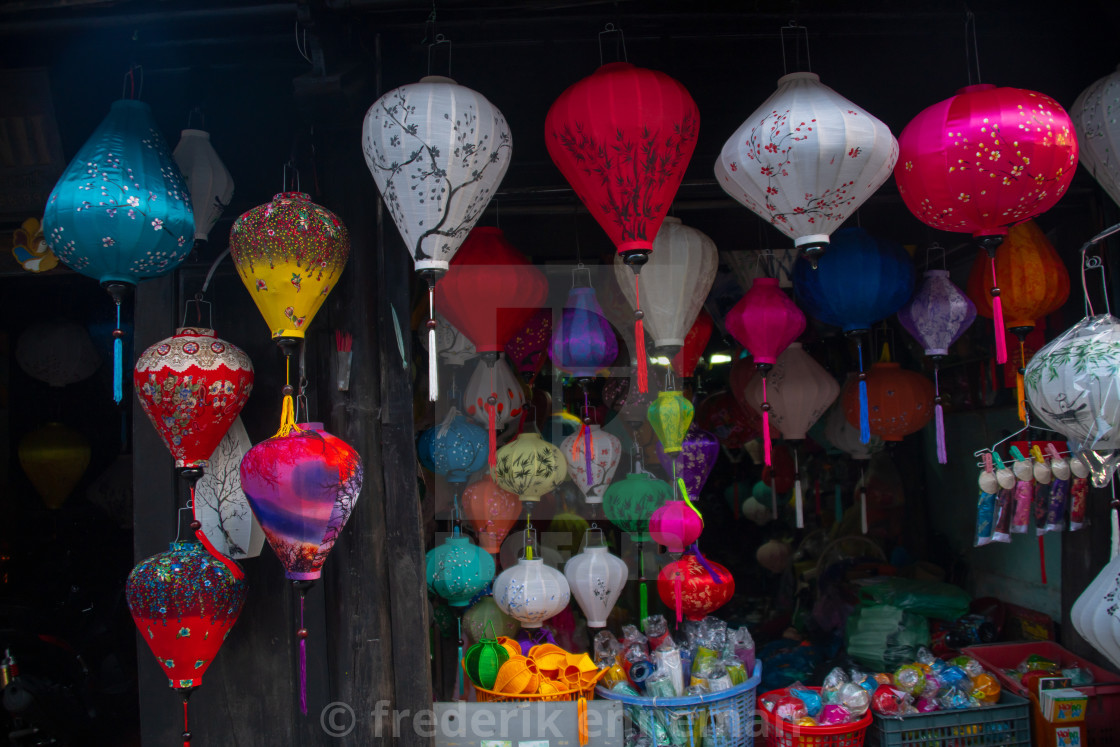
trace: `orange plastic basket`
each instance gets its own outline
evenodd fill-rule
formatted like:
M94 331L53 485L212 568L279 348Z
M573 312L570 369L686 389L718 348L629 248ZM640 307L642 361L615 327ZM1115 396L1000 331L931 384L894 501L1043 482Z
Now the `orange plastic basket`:
M762 719L763 733L767 747L863 747L867 729L873 721L870 709L858 722L832 726L798 726L783 719L764 708L759 708ZM820 687L804 687L819 693ZM760 701L771 693L767 693L759 697Z
M594 699L595 689L598 682L608 671L602 668L586 686L575 689L563 690L547 694L515 694L503 693L485 689L476 685L467 677L465 682L470 682L475 691L478 702L509 702L532 701L546 702L569 701L575 701L581 698L588 700Z

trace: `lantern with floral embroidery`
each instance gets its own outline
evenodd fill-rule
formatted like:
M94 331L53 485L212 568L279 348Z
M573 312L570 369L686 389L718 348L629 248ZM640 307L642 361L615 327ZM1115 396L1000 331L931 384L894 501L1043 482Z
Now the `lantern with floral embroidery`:
M671 609L675 610L678 623L683 617L697 622L729 602L734 594L735 585L733 576L728 569L720 564L702 557L698 551L691 551L680 559L670 563L661 570L658 577L658 593L663 602Z
M662 450L666 453L680 452L685 437L694 417L695 411L691 402L678 391L665 391L658 394L657 399L649 406L647 416L650 424L658 438Z
M689 496L698 498L719 456L720 443L713 434L701 428L694 422L687 431L680 450L671 454L664 451L659 441L657 445L657 454L659 462L666 475L676 479L683 479Z
M655 511L672 498L673 490L665 481L656 478L648 472L634 472L626 475L624 479L615 481L606 492L603 501L603 509L608 519L622 531L629 534L634 542L644 542L650 539L648 534L650 518Z

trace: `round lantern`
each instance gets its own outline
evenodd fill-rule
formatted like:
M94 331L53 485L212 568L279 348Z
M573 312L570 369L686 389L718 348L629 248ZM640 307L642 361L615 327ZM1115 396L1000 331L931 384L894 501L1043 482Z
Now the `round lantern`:
M608 547L602 543L602 532L598 530L599 544L589 545L580 553L572 557L566 562L564 572L572 594L587 619L587 625L591 628L605 628L610 614L622 592L628 578L628 568L626 562L609 552Z
M210 232L230 203L234 192L234 183L231 175L212 146L209 132L198 129L184 129L172 155L181 170L191 197L195 229L194 240L199 241L208 241Z
M31 431L20 440L18 450L20 465L46 506L51 509L60 508L84 474L90 462L91 450L88 440L80 433L60 423L52 422Z
M679 391L665 391L659 393L656 400L648 407L647 416L650 424L658 438L662 450L666 453L674 453L680 451L685 437L694 417L694 407Z
M670 553L682 553L700 537L705 523L697 510L684 500L674 500L666 503L653 512L649 521L649 534L653 541L665 546Z
M492 396L496 401L494 408L494 422L496 430L502 430L511 423L515 423L521 418L525 402L525 395L522 385L506 361L499 359L488 365L484 360L479 362L463 390L462 401L465 414L484 426L489 423L487 404Z
M184 327L177 330L175 335L151 346L140 355L134 367L133 383L140 404L174 458L176 469L199 474L243 408L252 390L254 374L250 358L236 346L217 337L212 329Z
M230 236L230 252L239 275L275 339L287 350L291 350L299 340L304 338L306 329L338 280L346 263L350 249L349 232L336 214L311 201L310 195L300 192L284 192L275 195L271 202L256 207L243 214L234 222Z
M922 429L933 416L934 399L933 383L920 374L900 368L899 364L892 362L876 362L866 376L870 434L877 435L887 442L900 441L905 436ZM860 407L858 387L852 387L845 392L844 405L847 421L853 425L860 424Z
M661 570L658 577L658 593L663 602L676 612L678 622L683 618L698 621L726 604L734 594L735 582L729 570L720 564L689 553L680 559L670 563Z
M551 308L543 308L536 311L519 331L515 333L505 345L504 351L511 365L528 380L541 368L552 336L553 322L553 312Z
M463 516L475 529L479 544L487 553L496 554L501 550L501 544L520 515L521 505L517 495L497 486L489 474L484 474L481 478L470 484L462 491L461 502Z
M671 454L664 451L659 442L657 446L657 453L659 462L666 475L679 479L683 479L689 496L694 498L699 496L719 456L720 443L714 435L704 430L694 422L687 432L680 450Z
M499 608L491 594L483 597L466 611L462 618L463 631L466 641L480 642L484 637L494 636L511 638L517 635L521 627L519 622L505 613Z
M619 439L596 424L590 424L582 434L576 433L569 436L559 445L567 464L568 474L584 496L588 504L602 503L604 495L609 487L619 464L623 448ZM590 443L591 471L587 470L588 443Z
M654 512L673 497L673 489L666 482L658 479L648 472L634 472L626 475L625 479L614 481L603 496L603 510L608 519L623 532L630 534L632 540L636 542L649 541L649 521Z
M793 342L782 353L768 376L770 416L784 438L791 440L805 439L809 430L836 399L840 391L839 383L797 342ZM755 410L761 408L763 397L761 378L756 377L751 380L746 389L747 400ZM821 261L822 265L833 253L829 252Z
M570 600L570 587L563 574L544 563L544 559L522 557L516 565L503 571L494 581L494 598L501 610L520 622L523 628L540 628L542 624L565 608Z
M825 423L825 437L832 446L856 460L869 460L874 453L883 447L883 442L881 438L873 435L866 444L861 441L859 428L848 422L843 403L846 399L848 390L856 388L858 378L854 374L849 376L842 390L840 398L830 411Z
M584 387L601 370L611 365L617 356L617 341L613 330L604 315L592 287L572 287L564 307L559 324L552 333L549 355L556 369L577 379Z
M701 309L694 322L685 337L685 342L681 349L672 360L671 364L675 372L682 377L690 377L694 375L695 370L705 351L714 327L714 323L711 316L705 309Z
M557 487L567 477L567 466L560 449L544 440L535 432L524 432L498 450L496 464L491 471L495 483L503 489L516 494L522 501L535 503L545 494Z
M724 390L710 395L697 404L694 425L713 434L722 446L734 451L742 447L749 441L761 435L761 421L759 415L752 409L742 407L730 391Z
M1080 162L1113 200L1120 205L1120 162L1115 155L1120 149L1120 121L1115 115L1120 105L1120 67L1117 71L1094 82L1080 94L1071 108L1070 113L1077 135L1080 152Z
M510 652L494 637L483 637L468 649L463 660L463 667L468 676L475 685L484 689L492 689L494 685L499 669L510 657ZM493 630L490 636L494 636Z
M1066 436L1076 451L1087 450L1101 451L1120 448L1120 396L1116 384L1116 372L1120 364L1120 321L1109 314L1084 318L1039 350L1027 365L1025 375L1025 393L1032 410L1047 426Z
M732 197L786 234L814 263L828 246L829 236L888 179L898 157L898 144L886 124L820 82L818 75L810 72L797 72L780 77L777 89L740 127L724 145L714 169L719 185Z
M482 592L495 576L495 561L488 552L473 543L460 533L459 527L455 526L452 537L445 538L444 543L430 550L426 556L426 573L428 589L447 601L453 607L466 607L474 596Z
M418 442L418 458L434 472L444 476L450 483L466 483L472 473L484 468L486 462L487 444L486 431L463 416L451 407L441 424L422 432Z
M101 363L100 357L86 328L76 322L34 322L20 335L15 351L15 359L24 373L53 387L60 387L85 380L97 370Z
M442 358L450 365L461 366L478 355L472 342L437 312L435 316L437 321L436 334L436 345L437 355ZM420 335L420 342L425 351L430 352L429 340L427 335Z

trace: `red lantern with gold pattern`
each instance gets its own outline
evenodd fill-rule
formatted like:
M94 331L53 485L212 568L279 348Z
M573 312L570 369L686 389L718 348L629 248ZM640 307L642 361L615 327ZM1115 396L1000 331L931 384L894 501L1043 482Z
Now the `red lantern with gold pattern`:
M698 621L723 606L732 598L735 588L734 578L727 568L702 556L694 545L682 558L666 565L658 575L658 593L664 603L671 609L675 610L678 622L683 618Z
M901 441L903 437L922 429L934 415L934 387L931 381L918 373L901 368L897 362L880 362L873 364L867 375L869 422L871 434L880 437L885 441ZM851 380L842 393L846 418L854 427L859 427L860 411L858 387L851 385Z

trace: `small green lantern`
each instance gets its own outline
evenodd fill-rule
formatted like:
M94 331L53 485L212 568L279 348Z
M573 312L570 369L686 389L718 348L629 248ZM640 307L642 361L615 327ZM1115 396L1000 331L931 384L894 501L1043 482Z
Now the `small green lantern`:
M621 530L630 534L634 542L645 542L651 540L648 533L650 517L657 509L673 497L673 491L669 484L656 478L648 472L635 472L627 475L625 479L614 481L605 493L603 500L603 509L608 519Z
M488 622L489 637L483 637L480 641L469 648L464 658L464 667L468 676L476 686L488 690L493 688L499 669L509 658L509 651L498 642L492 623Z
M648 409L647 416L651 426L661 443L663 451L668 454L681 451L683 442L694 417L694 407L679 391L662 391Z

